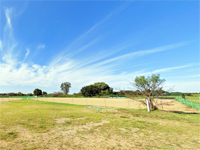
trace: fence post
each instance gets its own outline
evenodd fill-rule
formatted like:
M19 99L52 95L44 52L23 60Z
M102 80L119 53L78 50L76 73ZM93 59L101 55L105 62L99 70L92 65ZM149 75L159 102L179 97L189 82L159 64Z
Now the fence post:
M104 99L105 107L106 105L106 100Z
M198 107L198 108L200 112L198 101L197 103Z
M149 113L150 111L150 109L148 99L146 99L147 107Z
M73 101L73 97L72 100L72 104L74 104Z
M161 102L162 110L163 110L162 100Z
M129 100L126 100L128 101L128 106L130 109Z
M86 100L86 105L88 105L87 98Z
M190 99L190 102L192 106L192 108L194 108L192 103Z

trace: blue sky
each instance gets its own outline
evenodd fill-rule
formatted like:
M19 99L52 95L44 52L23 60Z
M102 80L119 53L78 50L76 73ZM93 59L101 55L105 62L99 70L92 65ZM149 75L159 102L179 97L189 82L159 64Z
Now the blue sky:
M105 82L115 89L135 89L131 87L130 83L137 76L143 75L148 76L154 73L159 73L161 77L166 79L165 88L166 90L173 86L173 91L190 92L200 92L199 51L199 1L73 1L31 1L27 2L19 1L0 1L0 32L0 93L6 92L19 92L28 93L33 92L34 88L39 88L50 93L60 90L60 84L63 82L70 82L72 86L69 93L79 92L82 87L97 82Z

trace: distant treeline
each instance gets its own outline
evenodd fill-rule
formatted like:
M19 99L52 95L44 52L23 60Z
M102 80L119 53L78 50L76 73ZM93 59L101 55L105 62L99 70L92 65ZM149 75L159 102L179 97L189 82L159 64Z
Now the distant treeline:
M29 93L25 94L20 92L16 93L12 92L10 93L0 93L0 97L4 97L21 96L32 96L45 97L43 96L48 97L103 97L101 98L105 97L105 98L110 96L112 95L116 96L120 95L122 96L126 96L126 94L123 92L113 92L108 94L104 94L98 95L98 94L91 96L85 96L80 92L81 93L76 93L68 95L64 95L63 92L56 92L48 94L40 95L35 95L31 93ZM183 96L181 95L189 96L193 96L193 94L200 94L198 93L186 93L176 92L172 92L170 93L164 93L161 95L159 96ZM130 93L128 94L127 95L131 96L131 95L135 97L141 97L143 96L140 92L136 91L125 91L126 93ZM156 92L155 94L152 94L152 96L157 96Z
M27 96L52 97L105 97L114 96L118 96L137 97L143 97L143 95L139 90L133 91L128 90L116 92L113 91L113 88L112 88L107 84L103 82L99 82L86 86L82 87L79 93L69 94L71 95L65 94L63 93L65 92L60 92L48 93L39 89L36 88L33 92L34 93L29 93L25 94L21 92L15 93L14 92L8 93L0 93L0 97L4 97L21 96ZM151 95L154 96L175 96L192 96L192 94L199 94L197 93L191 93L173 92L169 92L162 90L158 90L160 91L153 91L155 92Z

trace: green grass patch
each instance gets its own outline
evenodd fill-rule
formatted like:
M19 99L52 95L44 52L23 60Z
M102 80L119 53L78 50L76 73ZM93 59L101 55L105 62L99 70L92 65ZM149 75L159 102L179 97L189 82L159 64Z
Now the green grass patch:
M76 149L87 148L92 149L91 142L93 147L97 146L96 149L112 149L113 147L116 149L122 148L129 149L180 149L184 147L196 149L198 148L199 126L199 114L183 114L168 112L157 110L149 113L144 109L137 109L139 110L117 108L118 112L115 108L101 107L97 107L105 111L95 111L95 108L88 108L88 106L59 103L48 102L28 100L19 100L21 101L16 101L1 103L0 108L1 121L0 132L1 132L0 139L6 142L8 142L6 146L4 145L0 146L0 149L29 149L34 147L36 149L55 149L61 147L61 149L66 149L69 147ZM28 134L29 139L23 137L23 134ZM16 143L14 146L8 143ZM127 146L128 145L135 145L135 147ZM92 139L96 139L98 140L89 141Z
M18 134L18 132L14 131L10 131L12 132L2 132L0 135L0 139L3 140L12 140L16 138L17 138Z

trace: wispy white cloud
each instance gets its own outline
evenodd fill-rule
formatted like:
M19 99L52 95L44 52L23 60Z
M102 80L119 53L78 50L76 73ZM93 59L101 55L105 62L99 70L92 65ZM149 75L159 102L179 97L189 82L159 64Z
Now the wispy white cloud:
M24 60L26 59L30 52L30 49L26 48L26 52L27 51L25 55Z
M129 87L129 82L127 82L131 80L131 77L135 78L134 77L142 75L150 75L151 73L145 70L141 70L129 73L122 73L114 74L112 68L105 66L99 66L98 63L91 65L87 67L79 68L80 62L72 60L68 60L68 61L61 64L57 64L53 66L43 66L36 64L34 64L31 66L26 63L21 63L19 68L14 67L7 63L0 63L0 77L1 79L0 84L6 86L16 85L17 86L26 86L49 87L58 87L63 82L68 81L72 83L72 92L79 92L80 88L86 85L91 84L95 82L106 82L111 86L117 88L121 88L121 89ZM183 66L179 66L175 67L171 67L171 71L177 69L184 68ZM165 69L159 69L160 71L169 70L169 68ZM154 71L158 73L158 70ZM188 64L184 66L189 66Z
M172 82L168 82L165 84L165 88L166 86L169 90L169 87L173 87L172 91L175 92L179 91L184 92L198 92L200 91L200 87L199 84L200 86L200 81L180 81L182 82L178 81L174 81Z
M78 37L72 42L62 50L63 51L59 53L55 59L54 62L57 62L58 58L61 62L63 56L63 58L67 57L71 57L79 53L85 49L87 46L87 48L94 44L94 43L100 39L101 39L101 37L97 37L94 41L93 38L95 37L93 37L96 33L96 32L100 31L100 27L101 29L105 23L114 16L122 11L132 3L130 2L131 3L127 3L119 7L115 10L113 11L109 14L103 19L94 25L81 35ZM78 45L79 47L76 46ZM101 34L102 36L102 33Z
M151 49L141 50L133 50L134 52L116 56L117 55L113 56L114 53L130 48L130 43L120 44L115 47L107 48L102 52L95 55L88 56L87 58L79 59L74 58L73 56L87 49L94 44L100 39L98 38L94 39L89 42L82 42L83 37L89 36L95 29L103 23L115 13L114 13L105 18L103 21L93 27L87 32L78 38L75 42L79 42L84 44L77 46L73 46L74 43L66 48L72 51L65 54L61 53L47 65L40 65L36 63L29 64L25 61L28 56L30 52L30 49L26 48L26 52L23 63L19 61L12 52L16 49L17 43L14 39L14 37L12 34L12 40L9 38L5 38L1 43L0 48L5 45L5 49L2 55L3 62L0 61L0 86L24 86L47 87L59 87L61 83L67 81L72 83L72 88L71 92L78 92L83 86L97 82L107 82L110 86L123 89L129 87L129 79L136 76L143 75L150 75L150 72L142 69L133 71L128 73L124 72L114 73L116 69L119 64L118 60L125 61L131 58L132 60L138 57L141 57L155 53L159 53L165 51L177 48L185 45L186 43L171 44ZM167 68L163 68L153 71L156 73L176 70L186 67L190 65L182 65L184 66L179 66ZM4 34L11 32L11 27L12 27L10 15L10 9L6 9L5 14L7 14L7 24L10 28L10 30L6 30ZM45 48L45 44L40 44L36 49L41 49Z
M126 4L121 6L106 16L104 19L97 23L93 26L87 31L76 39L72 44L76 43L77 42L78 42L84 38L86 38L90 33L91 35L94 30L95 32L98 27L99 29L99 27L113 16L114 16L122 11L127 7L131 4L130 3L126 3Z
M11 11L13 9L10 9L6 8L5 13L7 21L7 24L9 28L12 28L11 19L11 15L10 17Z
M159 52L168 50L172 49L185 45L185 43L180 43L176 44L173 44L160 47L152 49L145 50L139 51L136 50L136 52L134 52L122 55L123 56L119 56L109 59L108 59L99 63L98 62L98 66L104 65L108 63L109 63L122 59L126 60L126 59L131 57L132 59L143 56L150 54Z
M194 64L187 64L189 65L185 65L176 67L165 68L153 71L153 73L157 73L171 71L177 69L186 68L187 67L194 66Z
M1 34L4 36L0 38L2 38L1 41L0 45L2 53L2 57L1 60L6 63L8 63L14 65L15 65L17 60L16 61L16 57L14 57L12 53L13 53L14 49L17 47L18 43L16 42L14 37L13 36L13 30L11 21L12 13L12 9L10 8L5 8L5 12L6 20L6 24L4 28L4 31L1 31L5 33Z
M44 49L46 45L45 44L41 44L37 46L37 49Z
M16 8L15 6L15 10L16 10L14 15L17 17L18 17L25 12L27 7L30 2L28 1L25 2L25 1L19 5L21 6Z
M168 79L178 80L176 79L180 80L193 79L193 81L196 77L198 81L199 80L200 82L200 77L199 79L200 75L200 74L194 74L192 75L186 75L178 76L168 77Z

